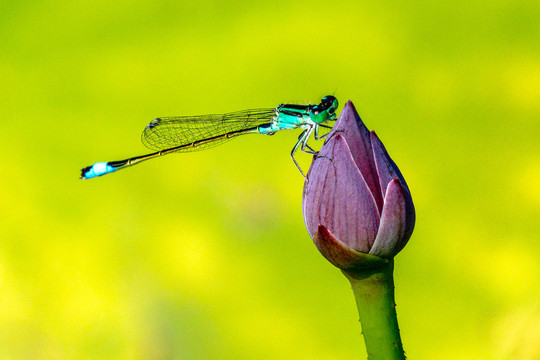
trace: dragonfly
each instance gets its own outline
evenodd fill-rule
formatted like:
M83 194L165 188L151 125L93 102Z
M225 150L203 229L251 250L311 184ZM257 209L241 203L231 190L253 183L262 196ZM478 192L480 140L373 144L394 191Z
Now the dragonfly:
M303 130L299 137L290 154L294 163L304 178L306 177L294 156L298 149L315 156L317 152L307 144L312 134L317 141L329 134L320 134L320 128L332 129L327 123L337 119L336 111L339 105L338 100L333 96L329 95L322 98L318 105L281 104L275 108L256 109L246 110L222 114L187 116L161 117L153 119L145 128L141 136L141 140L146 147L156 151L148 154L117 161L99 162L81 169L81 179L90 179L114 172L140 163L144 161L174 153L183 153L207 149L221 144L238 136L246 134L254 134L273 135L280 130L291 130L299 128Z

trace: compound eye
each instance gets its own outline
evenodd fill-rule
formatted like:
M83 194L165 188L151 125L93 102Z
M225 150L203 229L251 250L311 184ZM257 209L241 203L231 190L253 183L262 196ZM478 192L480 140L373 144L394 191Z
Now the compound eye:
M327 109L322 106L318 105L314 105L311 110L311 112L315 115L317 115L325 110L325 109Z
M319 124L324 122L328 119L328 115L327 110L325 107L318 105L314 105L316 106L312 106L310 110L311 114L310 119L314 122Z
M326 108L326 109L332 107L334 103L335 100L336 102L336 98L333 96L326 96L321 100L321 104L320 105Z

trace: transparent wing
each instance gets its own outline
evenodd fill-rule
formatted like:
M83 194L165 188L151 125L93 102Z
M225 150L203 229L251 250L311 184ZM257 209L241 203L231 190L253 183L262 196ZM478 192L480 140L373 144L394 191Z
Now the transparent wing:
M146 127L141 135L141 139L144 145L149 148L155 150L161 150L173 147L190 144L196 141L207 139L233 132L247 129L271 122L276 115L276 109L253 109L224 114L193 116L165 117L157 118L151 121ZM179 149L178 152L188 152L201 150L216 146L230 139L231 138L222 138L194 147L188 147L184 149Z

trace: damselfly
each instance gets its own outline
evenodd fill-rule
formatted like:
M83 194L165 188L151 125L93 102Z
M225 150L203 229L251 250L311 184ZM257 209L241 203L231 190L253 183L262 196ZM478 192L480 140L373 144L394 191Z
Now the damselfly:
M88 179L114 172L150 159L177 152L178 153L207 149L223 143L239 135L254 133L272 135L281 130L287 130L299 128L303 130L291 152L292 160L305 178L304 174L294 157L295 152L299 149L310 154L318 154L307 144L312 133L317 140L325 136L319 134L319 127L332 128L326 123L336 119L336 110L338 106L338 100L333 96L325 96L318 105L306 105L282 104L273 109L253 109L217 115L183 116L177 117L163 117L152 120L146 127L141 135L142 141L146 147L157 151L149 154L133 157L125 160L106 162L98 162L81 170L81 179Z

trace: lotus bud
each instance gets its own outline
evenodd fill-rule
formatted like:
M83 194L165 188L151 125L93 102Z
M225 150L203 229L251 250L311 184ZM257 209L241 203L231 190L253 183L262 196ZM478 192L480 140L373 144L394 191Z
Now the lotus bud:
M388 262L405 246L411 235L415 224L415 211L409 189L400 171L375 133L369 131L360 118L350 100L345 106L333 129L310 167L304 187L303 206L303 214L307 229L319 250L328 260L341 269L369 266L369 263Z

